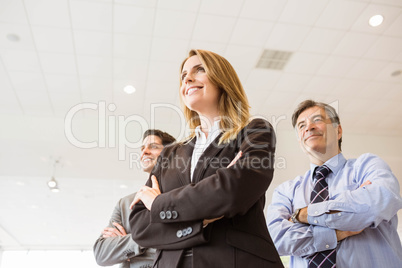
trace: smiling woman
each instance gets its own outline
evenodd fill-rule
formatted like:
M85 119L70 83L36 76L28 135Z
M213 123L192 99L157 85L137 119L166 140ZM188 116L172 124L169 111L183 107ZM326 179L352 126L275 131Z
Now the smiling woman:
M181 65L180 84L180 95L185 116L190 129L190 135L186 140L165 148L158 159L150 180L137 193L132 204L133 210L130 216L130 224L133 238L139 245L158 249L154 267L178 267L182 268L215 267L227 268L246 267L284 267L268 232L263 211L266 191L273 177L273 162L276 140L272 126L267 121L260 119L250 120L249 105L245 92L235 71L227 60L213 52L201 50L191 50L188 57Z

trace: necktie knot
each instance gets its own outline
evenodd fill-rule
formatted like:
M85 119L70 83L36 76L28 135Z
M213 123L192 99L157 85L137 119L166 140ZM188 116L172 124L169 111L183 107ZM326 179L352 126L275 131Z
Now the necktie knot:
M315 168L314 175L314 179L318 180L319 179L324 178L328 177L326 176L332 171L325 165L321 165L323 166L319 166Z

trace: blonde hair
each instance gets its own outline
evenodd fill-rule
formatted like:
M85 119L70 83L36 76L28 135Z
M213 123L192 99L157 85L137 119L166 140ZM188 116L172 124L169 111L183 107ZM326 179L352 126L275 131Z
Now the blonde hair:
M236 138L237 134L248 124L250 117L248 100L240 80L231 64L223 57L215 53L203 50L194 49L190 51L188 56L181 65L180 73L181 73L185 63L191 56L198 56L206 72L208 78L213 84L217 86L221 93L219 98L218 107L220 117L220 127L223 132L218 144L227 143ZM184 114L190 128L190 133L189 140L195 136L195 128L201 124L200 119L197 113L189 109L183 102L182 98L180 98ZM182 81L180 78L180 88L182 85Z

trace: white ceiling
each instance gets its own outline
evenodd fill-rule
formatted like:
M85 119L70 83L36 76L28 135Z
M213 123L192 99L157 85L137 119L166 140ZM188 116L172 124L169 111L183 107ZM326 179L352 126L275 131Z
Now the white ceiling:
M189 49L196 48L211 50L226 57L236 69L244 85L252 107L252 114L268 118L278 131L278 156L288 159L287 165L276 173L273 186L305 171L307 164L294 139L290 124L291 113L298 103L307 98L333 103L339 111L346 137L344 151L351 147L350 157L369 151L375 152L388 161L396 174L402 176L400 151L402 143L402 75L390 76L394 72L402 69L402 0L396 0L113 0L0 0L0 186L0 246L4 249L89 249L107 221L117 200L135 190L146 181L146 176L135 164L142 132L149 127L157 127L170 132L177 137L183 135L184 125L179 114L178 86L179 66ZM283 71L254 68L264 48L294 52ZM54 171L62 192L52 194L45 184L53 172L53 160L60 157L61 163ZM375 14L384 15L384 23L375 29L368 25L368 19ZM70 129L77 142L98 142L96 148L85 149L73 144ZM127 84L133 84L138 91L130 96L121 89ZM81 103L87 103L85 108L73 113L70 109ZM12 42L6 37L10 34L18 35L20 41ZM296 155L303 158L302 164L291 161ZM98 126L98 118L107 125ZM155 103L164 107L151 109ZM107 105L114 103L116 110ZM366 145L358 148L359 141Z

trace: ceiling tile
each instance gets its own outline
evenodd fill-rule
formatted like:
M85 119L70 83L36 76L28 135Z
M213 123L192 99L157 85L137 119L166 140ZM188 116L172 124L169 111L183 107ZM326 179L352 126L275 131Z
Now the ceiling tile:
M345 34L343 31L334 30L318 28L313 28L310 32L306 37L306 38L300 47L300 51L308 52L321 53L331 53Z
M46 90L35 91L25 90L20 90L18 91L17 92L18 98L24 108L27 106L38 106L42 105L46 106L50 104L48 94Z
M317 74L323 75L336 76L345 76L347 73L354 65L357 61L357 59L344 57L339 57L331 56L326 59L317 72Z
M372 76L377 80L382 80L380 81L399 83L402 91L402 73L397 76L392 76L392 75L395 71L399 71L402 72L402 65L401 63L391 62L390 63L382 62L381 69L379 69L377 73Z
M304 88L303 93L310 93L329 94L335 91L334 90L334 89L339 82L339 79L335 78L328 77L314 76L307 84Z
M344 96L349 99L360 98L366 98L366 97L363 90L370 82L365 80L349 79L343 79L339 81L334 90L334 92L337 96L342 97Z
M81 97L78 91L74 91L76 92L62 92L64 93L56 92L58 93L54 92L49 93L50 97L50 99L55 110L57 109L59 113L60 112L67 112L73 107L76 105L81 103Z
M72 25L74 29L92 30L101 31L105 31L110 32L112 29L112 3L87 2L85 1L70 1L71 16L72 20Z
M238 19L233 32L231 36L230 43L234 44L247 45L258 47L262 46L266 41L269 34L272 30L274 24L270 22L264 22L255 20L245 19Z
M382 94L382 98L385 100L397 102L400 104L402 101L402 94L401 85L397 83L395 84L381 84L384 86L381 88L385 90L380 94ZM394 109L390 107L390 109L394 110ZM399 104L398 108L400 106Z
M111 57L92 56L82 55L77 55L78 70L79 74L79 75L96 76L101 77L105 77L107 78L112 76L112 61Z
M367 52L370 47L377 41L378 37L375 35L370 35L362 33L352 32L347 32L337 45L337 46L333 53L339 55L355 57L359 57L363 56L363 54Z
M320 68L326 60L328 57L325 55L316 54L312 53L297 52L292 55L289 60L284 69L287 72L293 73L308 74L315 74Z
M235 25L235 19L230 17L223 17L203 14L199 14L197 20L194 30L193 37L194 40L200 40L210 42L220 42L225 43L229 41L232 30Z
M226 44L223 43L207 42L200 40L192 40L189 46L190 49L199 49L208 50L216 53L220 55L222 55L225 53L226 49Z
M114 0L115 3L122 4L132 5L140 7L155 7L157 2L159 2L156 0ZM164 2L166 1L161 1Z
M117 59L114 59L113 67L114 65L113 72L113 77L117 79L127 79L137 81L144 81L147 79L148 65L147 61L131 60L122 59L116 58Z
M270 109L270 107L279 107L283 109L281 112L282 113L289 108L293 108L292 104L296 99L298 95L291 92L278 91L274 90L276 91L271 91L269 95L264 104L265 109ZM280 114L275 114L276 116L280 116Z
M314 25L317 20L322 13L326 6L329 0L307 0L303 1L297 0L287 0L287 4L282 13L278 21L280 22L297 23L297 24L310 26Z
M45 53L41 52L43 53L39 53L41 65L43 70L45 73L68 74L77 74L75 58L73 54L69 54L49 53Z
M78 92L78 94L80 90L79 81L77 75L68 75L52 74L46 73L45 76L46 84L50 93L55 94L59 93L63 93L67 94L73 92Z
M240 16L244 18L259 19L265 20L276 21L282 12L286 4L286 1L278 0L272 0L268 1L264 0L248 0L244 1Z
M155 14L155 10L150 8L142 8L133 6L119 5L115 4L114 6L113 25L115 33L125 33L145 35L151 35L153 30L154 20Z
M23 104L24 106L24 113L25 115L36 116L47 116L49 117L54 115L53 108L51 105L52 104L43 104L39 103L39 104L34 103L31 103L27 104Z
M364 98L370 99L374 99L378 100L380 99L398 101L402 101L402 92L400 84L388 83L381 82L377 81L371 81L367 86L363 88L362 92L362 96L364 96Z
M24 1L26 9L31 25L38 26L60 27L65 28L70 28L69 7L67 0L39 0L35 1Z
M112 52L112 33L97 32L91 31L85 31L75 30L74 33L75 48L77 54L93 55L106 56L111 56Z
M276 23L273 28L265 45L265 49L266 48L289 51L294 51L298 50L304 40L312 28L300 25L290 24Z
M275 91L296 93L301 92L310 81L311 80L311 76L307 75L294 74L284 73L276 84L274 88ZM324 94L324 89L323 92Z
M149 80L147 84L147 88L145 93L145 97L151 100L164 101L164 102L173 103L177 96L175 95L179 95L179 81L178 78L176 82L172 82L160 81Z
M205 0L201 1L200 11L201 13L212 14L222 16L237 16L239 13L243 3L243 0Z
M152 38L147 36L134 35L122 34L114 34L113 43L114 57L130 59L147 60L149 59L150 55L151 46Z
M200 5L200 0L194 0L190 1L186 0L171 0L167 1L157 1L158 9L164 9L179 10L184 11L197 12L198 9Z
M21 1L23 0L2 0L4 1L0 1L0 22L15 23L24 24L28 24L28 20L27 20L23 2Z
M36 53L32 51L20 50L5 49L1 50L0 54L3 60L3 62L7 69L11 71L23 71L40 72L40 65L38 59L38 57Z
M359 16L354 24L351 29L353 31L364 32L378 34L384 33L390 26L401 13L401 9L389 6L373 4L370 4ZM385 18L382 24L376 27L369 26L369 20L372 16L377 14L381 14Z
M92 102L97 103L100 101L104 101L111 102L113 98L112 93L113 95L112 84L112 79L108 78L94 77L80 77L81 93L81 97L83 102Z
M382 36L377 41L367 52L364 56L369 58L385 60L394 60L401 52L402 54L402 39L400 38L396 38L392 37Z
M262 92L269 92L273 90L275 86L278 82L282 75L283 75L282 72L278 71L263 69L252 69L244 85L245 90L246 88L247 94L256 94L260 97Z
M367 60L361 59L350 69L346 75L346 77L351 78L355 78L366 79L369 77L373 77L377 76L379 72L383 69L386 64L384 61L379 61Z
M251 70L255 67L261 55L262 51L260 48L258 48L247 46L229 45L226 50L224 57L234 66L239 65L237 66L242 66Z
M11 24L5 23L0 23L0 35L2 38L0 38L0 48L15 49L34 50L35 48L30 29L31 28L27 25ZM10 34L14 34L18 36L20 40L16 42L8 40L8 38L3 38Z
M150 61L149 64L149 72L148 77L152 77L152 80L156 81L167 82L175 82L179 81L180 75L180 64L176 64L175 62L166 62L154 61Z
M197 17L195 13L185 12L179 11L163 10L159 10L156 12L156 16L154 28L154 36L160 37L175 38L186 39L190 39L192 35L192 30L193 30L196 17Z
M368 4L366 3L349 1L345 0L331 0L328 4L324 11L322 12L320 17L317 21L315 25L321 27L336 29L349 30L359 16L367 6Z
M73 47L73 43L70 29L52 28L46 27L41 27L35 26L37 27L32 27L32 31L34 35L35 45L36 43L36 49L41 52L50 52L69 53L73 53L74 51Z
M402 26L402 15L401 13L389 27L385 32L385 35L395 36L402 37L402 30L401 32Z
M171 61L179 63L186 58L188 51L188 46L189 42L188 40L164 38L155 37L152 42L151 55L150 60L167 61Z
M46 89L46 86L43 77L41 73L40 73L18 72L13 71L8 73L12 84L15 90L20 91L18 90L33 91L42 91Z
M402 7L402 2L399 0L370 0L374 3L381 4L385 4L397 6Z
M15 98L7 98L9 99L4 99L4 104L2 100L0 107L0 114L5 115L21 115L23 114L23 110L22 110L20 105Z

